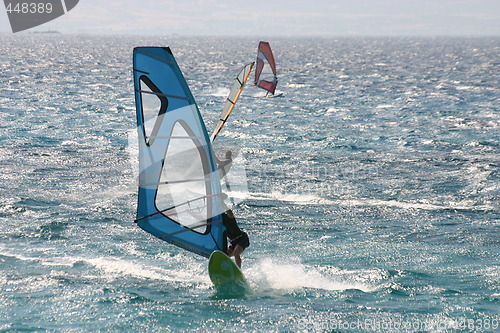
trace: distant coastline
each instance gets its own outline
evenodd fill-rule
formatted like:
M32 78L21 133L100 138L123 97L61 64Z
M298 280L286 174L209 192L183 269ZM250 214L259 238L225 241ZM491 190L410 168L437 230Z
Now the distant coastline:
M54 30L49 30L51 29L44 31L38 31L30 32L28 33L39 34L60 34L61 32Z

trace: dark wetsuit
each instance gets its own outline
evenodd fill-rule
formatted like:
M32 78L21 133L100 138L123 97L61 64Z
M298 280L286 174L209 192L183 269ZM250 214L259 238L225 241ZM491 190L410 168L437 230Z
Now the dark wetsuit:
M230 242L231 243L230 248L233 249L239 244L243 249L247 248L250 244L249 239L247 234L239 228L234 217L230 217L227 213L223 213L223 224L226 228L226 235Z

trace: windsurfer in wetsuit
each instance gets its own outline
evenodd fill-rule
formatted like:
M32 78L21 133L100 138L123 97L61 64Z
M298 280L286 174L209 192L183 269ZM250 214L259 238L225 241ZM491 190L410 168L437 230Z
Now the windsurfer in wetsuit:
M237 265L241 268L241 258L240 256L244 251L250 244L249 239L247 233L241 230L237 224L236 220L232 211L224 204L225 211L222 215L223 219L223 225L227 228L225 233L231 244L228 246L227 253L229 257L235 257L235 261Z

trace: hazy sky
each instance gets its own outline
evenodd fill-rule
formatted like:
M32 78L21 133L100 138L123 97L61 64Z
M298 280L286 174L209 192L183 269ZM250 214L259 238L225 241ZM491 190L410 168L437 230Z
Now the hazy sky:
M500 35L500 0L326 0L152 0L80 0L79 4L64 16L31 30L45 30L50 29L65 32L98 33L140 33L208 35L308 36L407 35ZM5 10L0 7L0 31L11 31Z

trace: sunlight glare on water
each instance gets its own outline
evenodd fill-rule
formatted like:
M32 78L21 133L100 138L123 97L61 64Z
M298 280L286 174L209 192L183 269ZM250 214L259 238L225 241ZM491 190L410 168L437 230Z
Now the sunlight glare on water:
M403 332L497 331L499 315L499 218L498 195L499 132L498 38L389 38L269 39L277 60L280 98L264 98L250 83L216 142L215 150L238 146L244 158L249 192L234 209L239 225L249 233L251 245L243 256L243 271L251 287L244 295L218 294L208 278L206 260L144 233L134 224L137 187L133 132L136 128L131 59L134 45L170 46L190 86L210 132L215 127L232 79L244 64L254 60L259 39L164 36L99 36L10 34L0 36L0 127L0 197L0 331L68 331L277 332L302 331Z

